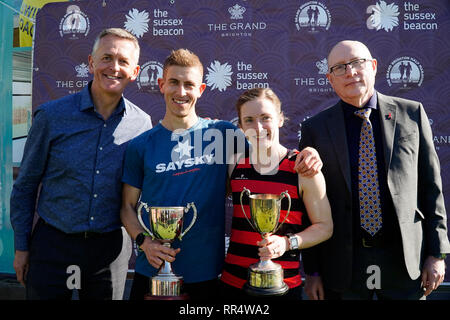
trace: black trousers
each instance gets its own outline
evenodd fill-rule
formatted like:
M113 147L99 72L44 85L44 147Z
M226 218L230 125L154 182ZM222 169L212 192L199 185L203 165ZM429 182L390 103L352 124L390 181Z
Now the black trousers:
M325 299L332 300L424 300L424 291L421 285L421 276L417 279L413 280L409 277L404 261L403 250L400 243L393 242L384 244L383 246L367 248L360 245L355 245L353 255L353 265L351 286L343 292L338 292L324 287Z
M183 293L187 293L189 296L189 300L195 301L210 302L215 302L219 301L218 279L214 279L212 280L195 283L183 283L182 290ZM144 296L151 291L150 284L150 278L144 275L135 272L129 299L132 300L144 300Z
M30 300L70 300L74 289L78 289L79 298L90 300L112 300L112 286L110 265L120 253L122 246L122 229L102 234L91 234L86 237L79 234L75 235L67 234L49 225L39 218L32 235L30 249L29 268L26 280L26 298Z

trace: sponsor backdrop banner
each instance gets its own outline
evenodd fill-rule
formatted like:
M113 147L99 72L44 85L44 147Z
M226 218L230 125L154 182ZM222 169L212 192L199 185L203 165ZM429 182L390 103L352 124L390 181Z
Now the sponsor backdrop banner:
M448 104L450 100L450 7L448 0L352 0L293 1L235 0L184 1L180 0L99 0L47 4L38 12L35 38L33 84L33 108L51 99L55 99L81 90L93 76L88 73L87 59L96 35L105 27L123 27L138 37L141 47L141 71L138 80L128 86L125 95L153 117L154 124L163 117L165 110L163 98L158 89L156 79L162 75L162 63L172 49L187 48L199 55L205 67L206 92L197 104L198 115L232 121L236 116L234 104L240 92L253 87L272 87L283 103L283 109L289 120L280 133L282 143L292 148L297 146L302 121L336 102L337 98L326 78L328 52L335 43L346 38L365 42L378 62L376 89L383 93L421 101L429 115L437 151L440 158L447 211L450 207L450 116Z

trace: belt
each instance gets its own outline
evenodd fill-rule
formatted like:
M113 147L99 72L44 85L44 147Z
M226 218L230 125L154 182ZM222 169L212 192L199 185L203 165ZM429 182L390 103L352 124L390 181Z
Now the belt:
M103 236L105 236L111 233L111 232L104 233L100 233L96 232L84 231L86 232L74 233L68 233L65 235L72 237L88 239L89 238L95 238Z
M384 244L383 238L379 237L376 238L362 237L361 242L363 247L367 248L378 247L382 247Z
M41 220L44 224L52 229L61 233L69 237L86 239L90 239L94 238L103 237L110 235L115 232L120 231L122 231L120 229L104 233L87 231L76 233L66 233L51 225L41 218Z

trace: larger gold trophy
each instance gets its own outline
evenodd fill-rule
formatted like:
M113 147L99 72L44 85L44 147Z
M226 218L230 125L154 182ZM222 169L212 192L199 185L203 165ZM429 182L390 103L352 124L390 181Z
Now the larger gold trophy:
M251 195L250 191L244 187L241 193L240 198L241 207L245 217L250 224L263 238L277 231L286 220L289 214L291 205L291 199L287 191L283 192L279 195L273 194L255 194ZM255 296L276 296L283 295L288 291L288 287L284 282L284 273L280 264L275 263L270 260L261 260L257 263L250 265L248 272L248 280L243 289L249 294ZM281 200L286 197L290 203L285 217L283 221L279 223L281 204ZM243 206L242 200L245 193L249 198L250 211L251 215L249 220Z
M197 218L197 211L194 203L188 203L186 207L149 207L146 203L141 202L138 207L137 211L138 215L138 219L143 228L149 233L152 238L158 240L165 246L170 247L172 242L177 238L181 240L184 235L191 229ZM183 295L181 295L182 277L175 274L172 269L171 262L163 261L157 275L151 278L151 294L149 299L182 299ZM191 207L193 211L193 217L189 226L182 232L184 216ZM150 226L150 230L144 223L142 219L142 211L143 207L148 215Z

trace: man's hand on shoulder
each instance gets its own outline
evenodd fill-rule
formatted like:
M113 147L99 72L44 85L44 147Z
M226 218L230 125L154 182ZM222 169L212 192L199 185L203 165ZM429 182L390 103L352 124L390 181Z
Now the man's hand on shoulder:
M303 177L310 178L319 173L323 165L323 163L316 149L310 147L306 147L300 151L296 158L295 165L294 169Z

